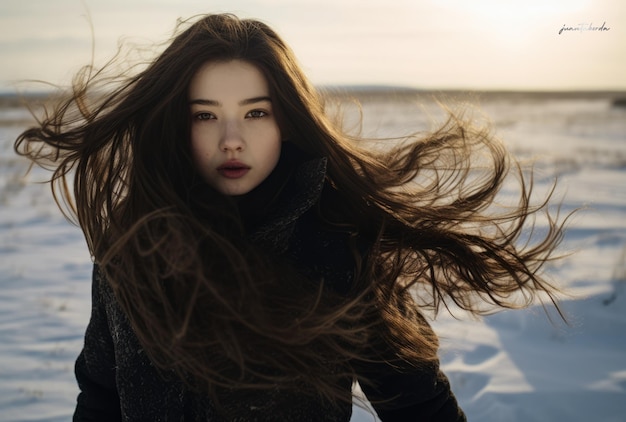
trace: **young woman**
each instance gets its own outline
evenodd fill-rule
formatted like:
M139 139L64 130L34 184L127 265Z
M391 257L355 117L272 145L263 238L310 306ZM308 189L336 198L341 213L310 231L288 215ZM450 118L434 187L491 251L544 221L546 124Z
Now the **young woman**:
M492 213L492 204L511 166L505 149L488 134L454 118L430 136L410 137L381 152L368 151L356 138L347 135L326 115L320 95L310 86L285 42L265 24L228 15L202 16L173 39L168 48L138 74L112 80L95 71L75 83L73 94L17 139L16 150L38 163L54 165L52 184L56 199L72 204L94 259L92 313L75 371L80 389L74 420L349 421L354 380L358 381L383 421L465 421L437 361L437 338L420 312L425 306L436 307L445 299L478 313L486 302L503 308L519 306L518 292L530 302L537 292L555 293L539 273L561 238L561 229L552 219L545 237L522 248L517 242L530 216L546 207L529 205L530 186L522 183L519 205ZM477 156L489 158L479 169L473 167ZM74 175L72 195L67 184L71 171Z

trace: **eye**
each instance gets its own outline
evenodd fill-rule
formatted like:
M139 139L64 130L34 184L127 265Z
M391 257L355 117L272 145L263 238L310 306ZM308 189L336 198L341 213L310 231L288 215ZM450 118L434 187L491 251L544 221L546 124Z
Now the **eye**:
M194 115L194 118L197 120L213 120L217 118L211 113L207 112L206 112L199 112Z
M252 119L260 118L264 117L268 115L268 113L262 110L252 110L246 114L246 118L254 118Z

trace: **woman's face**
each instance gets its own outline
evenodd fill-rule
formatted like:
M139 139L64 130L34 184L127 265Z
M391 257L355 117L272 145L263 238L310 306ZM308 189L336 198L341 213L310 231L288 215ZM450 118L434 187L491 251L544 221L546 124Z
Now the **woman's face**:
M191 149L196 169L209 185L225 195L243 195L255 188L272 172L278 162L281 150L281 133L275 116L273 103L265 76L254 66L239 59L226 62L208 62L199 69L191 80L188 93L191 121Z

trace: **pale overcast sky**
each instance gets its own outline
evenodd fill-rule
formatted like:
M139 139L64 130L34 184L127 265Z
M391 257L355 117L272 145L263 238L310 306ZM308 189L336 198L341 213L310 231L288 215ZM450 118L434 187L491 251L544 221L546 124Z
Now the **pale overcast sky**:
M95 52L98 63L113 54L121 36L135 40L163 41L170 35L177 18L212 12L234 12L240 16L258 18L273 26L293 48L307 73L315 84L377 84L427 88L564 90L569 89L626 89L626 0L297 0L1 0L0 8L0 90L12 90L15 82L25 79L41 79L55 83L68 83L73 73L91 58L91 32L86 15L90 14L95 34ZM605 30L580 31L590 27L604 26ZM561 31L565 27L578 30Z

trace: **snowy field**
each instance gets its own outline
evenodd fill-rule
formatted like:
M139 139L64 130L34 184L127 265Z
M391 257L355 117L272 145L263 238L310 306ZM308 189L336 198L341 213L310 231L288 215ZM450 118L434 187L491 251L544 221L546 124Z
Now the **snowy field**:
M489 95L472 99L494 122L497 132L521 159L536 161L538 191L545 190L557 174L560 181L556 196L564 198L563 212L585 206L572 221L561 251L575 253L547 268L552 278L569 294L561 302L570 324L566 325L550 310L551 322L540 305L521 311L507 311L477 320L458 314L456 319L442 312L433 323L442 340L441 361L455 392L470 421L493 422L587 421L626 422L626 108L612 108L610 98L601 95L569 96ZM27 125L28 114L4 101L0 113L0 421L70 421L77 391L73 375L73 363L81 348L83 333L89 318L91 261L79 229L65 221L53 202L47 185L36 183L45 179L46 173L38 169L23 179L26 163L13 154L12 146L16 135ZM427 99L417 105L413 98L376 96L363 102L364 132L383 136L407 133L411 120L427 128L428 119L438 114ZM355 407L353 421L372 421L374 417Z

